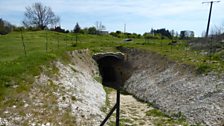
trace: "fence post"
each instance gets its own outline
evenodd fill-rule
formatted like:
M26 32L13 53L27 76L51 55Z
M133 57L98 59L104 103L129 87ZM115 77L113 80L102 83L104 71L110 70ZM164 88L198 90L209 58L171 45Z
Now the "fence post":
M116 104L114 106L107 115L106 117L100 125L100 126L104 126L104 125L116 109L116 126L119 126L120 122L119 124L120 118L120 88L117 89L117 93Z
M26 56L27 56L25 42L24 44L24 39L22 29L21 30L21 36L23 47L25 55Z
M59 33L57 33L57 47L59 50Z
M45 42L46 46L46 52L48 52L48 39L47 28L46 31L46 37L45 35L46 39L46 44Z
M119 122L120 118L119 120L120 114L120 90L118 87L117 92L117 101L116 105L117 103L116 116L116 126L119 126Z

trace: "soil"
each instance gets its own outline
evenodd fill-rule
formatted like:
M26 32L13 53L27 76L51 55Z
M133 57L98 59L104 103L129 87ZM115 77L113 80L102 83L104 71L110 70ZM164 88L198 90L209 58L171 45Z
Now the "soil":
M154 108L148 106L147 103L144 103L137 100L131 95L127 95L121 94L120 99L121 97L120 109L121 113L120 114L120 124L126 126L154 126L152 122L152 120L154 117L147 116L146 113L148 111ZM114 91L109 94L109 99L111 107L115 104L116 100L116 91ZM115 122L115 114L110 121Z

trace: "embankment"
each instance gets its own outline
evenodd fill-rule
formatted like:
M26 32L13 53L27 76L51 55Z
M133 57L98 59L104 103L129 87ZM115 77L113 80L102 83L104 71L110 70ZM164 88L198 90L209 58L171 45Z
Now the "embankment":
M156 107L160 109L167 114L174 117L185 116L188 121L192 124L200 124L212 126L224 126L224 78L219 76L215 74L211 74L205 75L197 74L195 68L191 66L177 63L168 59L164 56L151 52L141 51L136 49L120 48L120 51L126 54L126 61L129 66L129 71L126 73L132 73L126 81L124 85L124 89L129 93L140 99L152 103Z
M68 60L60 60L54 61L48 65L43 65L41 68L41 74L35 77L35 82L32 84L26 84L27 85L31 85L31 87L27 92L23 92L14 99L9 99L4 101L6 105L3 109L0 110L0 125L13 126L22 126L26 125L33 126L42 126L59 125L96 126L104 119L105 113L101 111L105 104L106 94L101 83L97 82L96 79L99 75L98 69L96 64L92 58L89 50L82 50L80 51L74 51L68 52L66 56ZM26 82L23 82L24 86Z

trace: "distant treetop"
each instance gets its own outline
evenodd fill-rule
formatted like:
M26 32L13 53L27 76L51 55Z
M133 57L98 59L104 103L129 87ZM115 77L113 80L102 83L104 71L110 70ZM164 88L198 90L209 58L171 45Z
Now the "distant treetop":
M60 19L59 17L55 15L53 11L52 11L50 7L45 6L41 3L35 3L31 6L26 7L26 10L24 14L25 15L25 19L23 21L24 26L27 27L35 27L40 29L44 29L45 28L49 25L53 25L55 26L58 22L59 24Z

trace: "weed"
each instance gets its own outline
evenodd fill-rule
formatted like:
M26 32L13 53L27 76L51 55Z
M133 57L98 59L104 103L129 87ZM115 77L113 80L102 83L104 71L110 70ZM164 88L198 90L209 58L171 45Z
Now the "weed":
M148 116L151 116L156 117L153 122L154 122L155 125L158 126L170 125L171 126L176 124L180 124L184 126L188 126L188 123L186 122L186 118L183 116L181 112L177 113L178 114L173 114L172 117L169 116L157 109L153 109L146 112L147 117Z
M93 78L97 81L97 82L102 83L102 79L101 76L98 75Z
M71 96L71 100L74 101L78 100L77 99L75 96Z
M196 70L198 74L209 73L207 72L211 71L211 67L205 64L201 64L201 66L200 64Z
M157 109L153 109L146 112L147 117L148 116L161 117L168 117L168 116L159 110Z
M101 109L101 111L106 112L107 112L107 109L110 105L109 96L108 96L114 89L107 87L103 86L105 87L103 87L106 93L106 97L105 106L104 105Z

